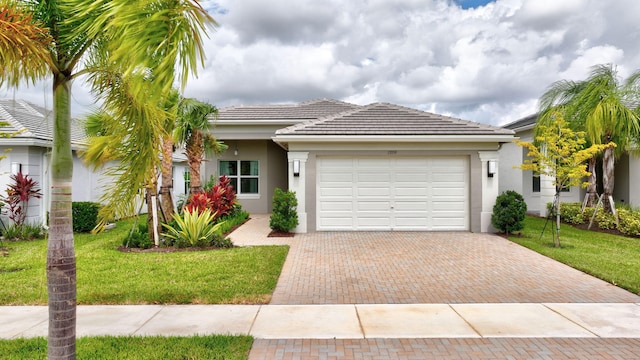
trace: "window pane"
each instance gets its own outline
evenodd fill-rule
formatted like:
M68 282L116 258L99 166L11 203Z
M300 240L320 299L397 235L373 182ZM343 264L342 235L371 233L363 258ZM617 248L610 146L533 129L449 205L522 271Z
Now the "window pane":
M532 190L535 194L535 192L540 192L540 187L541 185L540 180L540 176L534 174L532 178L532 182L533 186Z
M234 176L238 176L237 165L237 161L227 161L221 160L219 163L220 171L220 175Z
M238 192L237 182L237 178L229 178L230 182L230 184L236 193Z
M258 176L258 161L241 161L241 176Z
M241 189L240 193L245 194L258 194L258 179L256 178L245 178L241 179Z

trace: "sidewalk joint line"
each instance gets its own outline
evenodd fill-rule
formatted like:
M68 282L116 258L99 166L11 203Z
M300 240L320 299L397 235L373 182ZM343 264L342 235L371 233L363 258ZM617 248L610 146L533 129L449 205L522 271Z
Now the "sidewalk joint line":
M360 330L364 339L367 339L367 335L366 333L363 325L361 319L358 309L358 304L354 304L353 303Z
M592 334L597 338L601 338L602 337L588 328L572 320L565 316L561 313L546 305L551 303L540 303L540 305L552 311L552 312L557 314L563 318L567 319L570 322L574 324ZM568 304L570 303L566 303L564 304Z
M447 304L456 314L458 316L481 338L485 338L473 325L452 306L452 304Z
M134 331L133 331L131 335L135 335L137 333L147 324L158 315L161 311L167 307L167 305L161 305L160 309L157 311L151 316L140 326ZM140 306L145 306L143 305L142 305Z

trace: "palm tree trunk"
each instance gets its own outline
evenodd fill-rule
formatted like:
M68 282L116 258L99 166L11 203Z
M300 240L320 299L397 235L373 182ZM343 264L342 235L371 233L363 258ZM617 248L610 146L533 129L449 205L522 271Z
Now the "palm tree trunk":
M72 180L73 166L70 135L71 122L70 105L70 84L64 74L55 74L53 88L54 100L54 130L51 168L52 184L51 182L50 224L48 241L46 271L47 277L49 317L48 338L48 359L75 359L76 347L75 343L76 333L76 263L74 251L74 240L72 226L72 213L71 209L72 195Z
M586 205L588 207L594 207L598 199L597 188L597 161L595 157L592 157L589 161L588 166L588 170L591 174L588 178L587 194Z
M202 135L199 130L194 130L189 140L186 145L186 152L190 169L190 193L194 194L203 192L200 174L201 163L203 154Z
M161 201L160 205L162 210L163 218L164 222L167 223L171 221L173 217L174 207L172 196L173 181L172 180L172 166L173 144L171 136L169 135L164 138L162 144L162 161L161 165L162 169L160 193Z
M604 150L603 157L603 188L604 192L603 207L606 212L613 212L614 205L609 201L609 197L613 195L614 187L614 176L615 166L614 147L609 147Z

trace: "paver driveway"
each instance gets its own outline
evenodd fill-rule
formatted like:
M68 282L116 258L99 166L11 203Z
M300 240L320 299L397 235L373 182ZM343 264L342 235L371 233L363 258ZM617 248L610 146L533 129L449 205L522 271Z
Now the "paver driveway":
M495 235L462 233L387 232L323 233L298 234L293 238L268 238L268 216L255 214L251 221L232 234L232 238L237 245L289 244L291 248L270 304L465 303L498 303L589 302L612 303L619 302L640 303L640 297L543 256ZM619 359L640 358L640 339L580 338L485 338L481 339L358 339L338 340L303 339L255 340L249 359L523 359Z
M268 219L264 215L255 217L242 232L231 234L234 242L241 244L289 243L290 251L270 304L354 304L471 303L535 303L596 302L601 303L640 302L640 297L527 249L496 235L453 232L328 232L298 234L292 238L266 238Z

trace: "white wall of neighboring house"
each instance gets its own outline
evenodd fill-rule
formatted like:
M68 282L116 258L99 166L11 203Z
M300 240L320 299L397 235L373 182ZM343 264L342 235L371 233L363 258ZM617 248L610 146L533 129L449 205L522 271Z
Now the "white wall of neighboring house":
M3 152L9 148L12 149L6 153L6 158L0 161L0 192L3 197L7 196L6 190L11 182L10 177L12 173L17 173L18 169L25 175L37 182L37 186L42 192L43 186L43 176L42 172L43 166L43 156L44 152L43 148L38 147L18 146L9 147L1 146L0 152ZM44 198L33 198L28 202L27 216L25 221L28 223L40 223L44 210ZM3 221L8 222L8 206L3 206L2 213Z
M499 169L502 175L500 178L499 189L500 193L509 190L513 190L521 194L527 204L527 212L542 216L547 216L547 204L553 202L555 192L555 188L553 184L553 178L546 176L540 176L540 191L534 191L534 179L532 171L524 171L517 167L525 161L528 150L513 143L504 144L499 152L500 154ZM560 193L561 202L582 202L585 191L580 188L574 187ZM533 130L526 130L516 134L521 141L528 142L533 141Z

